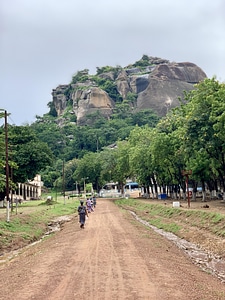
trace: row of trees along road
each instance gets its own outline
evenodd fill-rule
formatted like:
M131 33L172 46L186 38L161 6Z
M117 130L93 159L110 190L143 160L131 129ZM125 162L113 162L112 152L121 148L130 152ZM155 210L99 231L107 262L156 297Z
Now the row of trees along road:
M92 182L94 189L98 191L106 182L111 181L119 182L121 189L127 178L135 178L144 188L146 193L157 191L157 186L164 187L169 187L172 192L179 192L180 186L185 192L185 180L181 170L193 170L189 180L195 190L200 183L203 188L203 196L206 186L210 191L219 189L224 190L225 160L225 85L213 78L207 79L195 86L194 90L186 94L180 106L172 110L163 118L159 120L150 110L148 119L145 112L139 112L137 116L139 121L134 125L130 112L123 112L123 118L117 113L108 121L96 115L92 126L77 126L76 123L69 122L62 126L57 125L54 117L48 114L37 118L36 122L30 125L22 126L9 126L10 165L14 168L13 182L23 182L34 177L37 172L41 173L44 182L49 188L62 186L62 165L63 167L65 189L75 190L75 185L82 186L85 179L87 183ZM0 151L0 174L4 174L4 151ZM116 147L111 148L106 146L115 142ZM1 138L4 134L4 128L1 128ZM141 122L141 115L145 119L145 123Z
M179 192L180 187L185 191L185 179L182 174L182 170L192 170L192 175L189 177L195 193L199 184L203 189L203 197L205 197L205 190L206 186L210 191L221 189L223 192L225 185L225 85L220 83L214 78L207 79L197 85L194 90L185 95L185 99L181 105L175 109L169 112L165 118L161 119L155 128L151 128L148 126L136 126L130 133L127 139L116 143L117 147L113 149L105 148L101 151L97 153L87 153L81 159L77 160L75 169L73 173L73 179L78 181L87 176L97 189L100 184L110 180L118 181L121 187L124 185L127 178L135 178L145 188L147 193L157 190L157 186L164 187L169 186L172 192Z

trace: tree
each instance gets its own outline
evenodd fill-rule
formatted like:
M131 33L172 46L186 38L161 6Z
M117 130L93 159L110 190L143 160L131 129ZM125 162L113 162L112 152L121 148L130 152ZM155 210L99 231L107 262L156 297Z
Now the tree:
M90 152L86 154L78 161L77 167L74 173L73 174L73 178L74 182L78 182L81 183L85 181L87 182L85 183L92 183L94 188L94 189L98 190L99 188L99 181L101 170L101 166L99 158L99 153L94 153Z
M118 72L123 68L120 66L115 67L109 66L105 66L100 68L99 67L95 68L97 69L97 73L95 74L100 75L104 73L107 73L112 72L114 74L114 78L116 78L118 76Z
M148 126L153 128L156 126L160 119L160 117L154 112L150 109L146 109L144 110L140 110L142 111L135 112L130 116L131 118L131 125L136 125L141 126L148 125Z
M155 188L157 193L155 177L154 174L154 168L152 162L152 154L150 150L150 146L152 139L152 129L147 126L141 127L136 126L132 131L128 139L129 145L129 154L130 172L144 188L146 194L150 194L149 187L150 185L152 188L155 183Z
M118 141L117 144L117 148L113 150L114 159L115 161L115 165L113 171L112 178L114 181L118 181L118 183L119 187L123 194L123 188L126 182L126 179L130 177L129 155L129 143L126 141Z
M14 170L13 177L14 182L25 182L29 179L33 179L37 173L38 173L52 162L53 157L52 153L47 144L39 141L35 135L32 129L28 126L9 126L9 147L12 146L14 150L14 154L12 160L17 164L18 168Z
M99 159L101 167L100 180L99 182L102 187L106 182L111 182L113 179L114 170L116 166L115 152L113 148L105 147L99 154Z
M128 102L129 101L124 101L121 103L116 103L115 108L114 107L112 118L115 119L125 119L131 116L132 112L131 113L131 108Z
M57 117L57 111L56 110L53 102L50 102L46 105L48 106L50 110L49 111L49 115L55 117Z
M172 110L163 118L160 121L157 125L156 128L159 133L158 137L156 140L155 150L156 156L159 155L158 159L163 169L164 179L167 185L170 186L170 191L174 193L174 197L177 197L177 193L180 192L180 186L185 193L185 189L186 191L185 179L182 174L182 170L187 169L186 149L188 145L184 141L184 125L186 120L183 105ZM160 147L160 141L163 141L163 143Z
M79 160L75 158L65 163L65 168L64 172L65 176L65 188L68 190L74 190L76 182L73 177L74 173L76 170L78 166L79 162Z
M89 77L89 70L87 69L85 69L83 70L75 72L77 73L73 75L72 79L71 84L74 84L78 82L85 82Z
M189 161L190 165L195 166L194 173L200 181L209 181L209 171L211 174L211 180L218 178L222 184L223 189L225 189L225 140L224 136L225 130L225 84L221 84L214 78L211 79L206 79L202 82L196 85L196 89L189 93L187 97L189 101L185 109L186 111L185 136L185 141L187 145L186 152L189 157Z

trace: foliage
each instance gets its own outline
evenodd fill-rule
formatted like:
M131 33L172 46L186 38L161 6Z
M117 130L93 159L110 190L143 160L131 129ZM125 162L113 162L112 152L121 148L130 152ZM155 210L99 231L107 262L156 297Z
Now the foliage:
M73 175L74 182L84 183L85 180L86 182L87 183L92 183L94 187L94 189L99 189L99 180L101 171L101 167L98 153L92 153L90 152L86 154L78 161L78 163L77 167Z
M115 101L116 102L122 102L123 99L121 95L119 94L116 83L113 82L113 81L106 79L101 79L99 82L99 84L100 88L104 90L104 91L108 93L109 97Z
M128 92L126 98L126 100L134 105L135 104L136 104L137 99L138 95L132 92Z
M167 207L163 204L159 204L149 203L144 202L133 199L121 199L114 201L118 206L134 211L137 215L141 215L142 218L146 220L151 224L166 231L172 232L179 235L179 231L182 236L183 225L189 224L192 227L203 228L209 232L218 236L224 236L224 226L225 216L222 214L214 212L208 212L200 210L184 210L180 208ZM179 226L175 222L174 224L174 219L179 221Z
M223 153L224 135L220 133L224 131L224 99L224 85L219 84L215 79L207 79L195 87L194 91L186 93L184 103L179 107L171 111L161 120L150 110L146 110L135 113L132 112L132 106L135 100L135 94L129 94L128 99L121 103L117 103L111 119L106 121L97 114L89 115L92 119L91 126L65 126L58 130L54 122L49 124L53 125L52 139L58 132L59 136L55 139L62 139L64 147L56 154L57 143L53 142L55 154L58 158L64 157L68 161L78 158L78 167L73 175L73 179L78 178L91 177L96 188L110 179L124 183L127 177L136 178L139 183L156 191L158 186L169 186L171 190L179 191L180 187L185 190L185 179L182 174L182 170L189 169L193 171L190 181L195 182L207 183L210 187L215 187L215 178L219 178L223 182L224 174ZM97 161L102 163L93 171L93 163L96 159L94 154L98 155ZM108 150L106 146L116 143L117 148ZM49 138L48 131L49 122L46 128L46 142ZM98 177L95 170L99 172ZM72 135L72 139L67 138ZM107 81L103 80L103 84Z
M68 100L69 99L70 99L72 91L73 91L72 84L69 84L65 91L64 90L64 94Z
M46 105L48 106L50 110L49 111L49 115L55 117L57 117L57 111L56 110L53 102L50 102Z
M100 77L96 76L93 76L92 79L99 87L107 93L108 93L109 97L116 102L121 102L124 100L118 91L116 83L113 80Z
M225 140L223 135L225 126L224 127L225 91L225 84L221 84L214 78L210 79L207 79L196 86L196 89L189 93L188 98L189 102L185 107L184 139L186 144L185 151L187 158L187 163L193 170L193 176L198 180L206 182L210 185L210 181L213 181L213 178L219 178L224 188L225 164Z
M131 173L130 174L129 157L129 144L125 141L120 141L117 143L117 147L115 150L115 161L116 163L113 171L112 178L115 182L118 181L121 189L123 188L123 187L126 183L126 179L130 177Z
M42 142L36 138L35 134L31 128L32 127L28 126L9 126L9 146L13 147L14 155L13 160L18 167L18 168L14 170L13 175L13 180L16 182L25 182L28 180L32 180L38 172L39 172L52 162L53 156L51 151L46 143Z
M210 190L214 189L218 190L218 183L223 190L225 177L225 86L214 78L207 79L195 86L194 90L185 94L185 100L180 106L170 111L164 118L160 119L150 110L135 112L136 95L131 92L123 102L117 101L113 114L108 121L97 112L88 116L91 125L81 126L71 122L69 116L69 107L63 118L55 120L54 116L48 114L42 118L38 117L37 121L30 126L18 127L12 125L11 131L10 142L15 148L15 156L14 161L19 167L15 172L15 180L21 181L26 180L35 172L40 171L48 187L62 186L62 165L65 161L65 181L66 189L73 189L76 181L83 185L84 178L89 178L86 183L93 183L94 188L98 190L106 182L112 180L117 181L122 186L128 177L137 180L146 190L150 189L155 193L159 187L169 187L171 191L185 190L185 180L181 170L193 170L189 181L194 185L200 183L207 186ZM102 78L95 76L95 80L110 92L114 93L116 88L112 80ZM0 167L1 165L3 174L4 158L1 153ZM85 72L78 72L76 79L80 78ZM148 60L145 56L144 61ZM55 162L52 164L53 157Z
M149 57L147 55L143 55L141 59L137 61L132 65L135 67L144 67L149 66Z
M71 84L74 84L78 82L85 82L89 77L88 72L89 74L89 70L87 69L83 69L85 70L77 71L77 73L73 75L72 79Z
M131 107L130 106L128 102L126 101L121 102L123 103L116 103L115 107L113 111L112 118L115 119L126 119L131 117L132 113Z
M116 78L118 74L118 72L123 68L120 66L115 67L109 66L105 66L100 68L98 66L97 69L97 73L95 74L100 75L104 73L112 72L114 74L114 78Z
M0 245L0 250L8 247L13 248L13 243L19 241L20 245L25 245L39 239L46 233L48 224L54 217L72 214L76 211L79 203L78 200L68 199L65 206L62 197L58 197L57 202L52 205L50 210L45 200L24 202L22 205L23 214L19 216L14 213L11 216L10 222L4 222L1 216L0 221L0 232L1 236ZM16 244L16 249L18 248L18 244ZM18 207L18 211L20 211L20 207Z
M147 110L141 110L137 112L132 112L134 113L130 116L131 120L131 125L136 126L134 125L142 126L147 125L150 127L154 128L158 123L160 119L160 118L154 111L150 109L145 109Z

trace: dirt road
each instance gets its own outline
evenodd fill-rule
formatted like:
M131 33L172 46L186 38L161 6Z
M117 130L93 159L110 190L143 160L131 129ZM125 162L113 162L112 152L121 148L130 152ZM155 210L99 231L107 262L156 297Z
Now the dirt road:
M99 199L95 212L90 214L85 229L80 229L77 217L64 225L61 231L24 251L10 261L0 265L0 276L1 280L0 299L9 300L41 300L106 299L116 299L120 300L129 299L172 300L180 299L185 300L209 300L225 299L225 284L208 274L202 271L190 261L188 257L171 242L134 220L129 212L120 210L111 200Z

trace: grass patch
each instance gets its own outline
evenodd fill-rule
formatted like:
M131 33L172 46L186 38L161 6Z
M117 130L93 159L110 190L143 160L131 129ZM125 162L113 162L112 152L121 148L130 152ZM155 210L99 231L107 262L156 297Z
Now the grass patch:
M10 220L8 223L6 220L6 209L1 209L0 212L0 253L4 252L4 250L17 248L17 245L24 245L30 242L38 240L46 232L48 223L53 219L59 216L70 215L76 212L79 202L77 199L67 199L65 204L62 196L57 202L53 202L52 205L48 205L45 201L41 200L35 200L24 202L19 206L18 210L14 209L13 212L10 212Z
M147 203L143 201L129 198L131 199L119 199L115 201L116 205L123 208L133 211L138 215L156 227L165 231L176 233L182 229L182 225L187 224L192 227L197 227L208 231L219 236L224 236L225 232L225 215L223 214L208 211L204 211L200 209L187 209L170 207L166 205L162 204Z
M156 227L165 231L174 233L175 235L182 227L175 223L164 223L162 219L156 219L152 220L150 219L148 220L150 224Z

